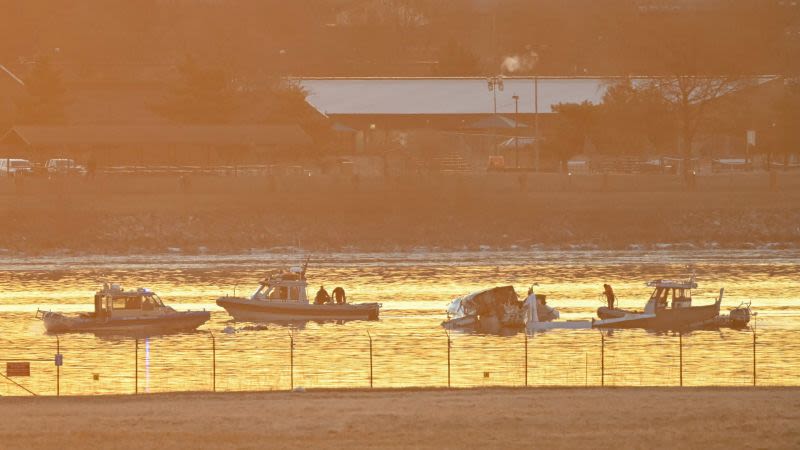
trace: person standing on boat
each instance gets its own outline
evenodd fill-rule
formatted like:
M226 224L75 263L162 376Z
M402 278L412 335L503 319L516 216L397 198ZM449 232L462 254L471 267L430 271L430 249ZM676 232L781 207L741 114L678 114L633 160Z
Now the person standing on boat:
M323 304L328 303L331 301L331 297L323 286L320 286L320 288L316 295L315 300L315 304Z
M606 298L609 310L610 309L614 309L615 299L615 295L612 288L609 284L604 284L604 295Z
M346 303L346 295L344 289L341 287L336 287L332 292L335 303L339 304L343 304Z

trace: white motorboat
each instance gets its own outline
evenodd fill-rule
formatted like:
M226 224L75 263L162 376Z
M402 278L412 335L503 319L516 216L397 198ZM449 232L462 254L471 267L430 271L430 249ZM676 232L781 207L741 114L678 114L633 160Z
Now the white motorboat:
M305 321L378 320L381 303L371 303L351 304L346 302L343 289L337 301L309 302L307 291L308 285L305 274L305 268L294 268L271 273L259 282L259 288L248 298L232 296L219 297L215 303L224 308L235 320L257 322L284 322Z
M37 310L37 318L42 320L47 331L55 333L66 332L149 333L158 333L193 330L210 319L210 313L206 311L177 311L170 306L166 306L158 295L152 291L144 288L133 290L124 290L119 284L106 284L94 296L94 312L69 315L58 312Z
M605 285L605 294L608 300L608 306L599 308L597 313L601 320L594 322L594 328L641 328L657 330L683 330L701 327L707 324L717 321L720 315L720 306L723 298L724 288L719 289L719 295L713 303L699 306L693 304L691 290L698 287L693 276L689 281L659 279L647 283L647 286L655 288L642 311L632 311L618 308L615 304L616 298L610 286ZM746 318L749 322L749 313Z

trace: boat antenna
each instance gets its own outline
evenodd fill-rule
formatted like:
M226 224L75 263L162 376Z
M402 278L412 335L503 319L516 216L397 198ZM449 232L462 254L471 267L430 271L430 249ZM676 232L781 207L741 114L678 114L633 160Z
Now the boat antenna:
M308 255L306 260L302 267L301 274L303 278L305 278L305 274L310 260L311 255Z

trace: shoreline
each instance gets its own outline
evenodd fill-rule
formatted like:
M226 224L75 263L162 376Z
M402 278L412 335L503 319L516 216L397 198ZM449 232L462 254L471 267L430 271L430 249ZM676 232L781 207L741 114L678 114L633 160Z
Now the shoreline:
M590 245L552 246L533 245L529 247L514 246L503 248L484 246L469 248L420 247L379 249L361 249L350 247L343 249L324 250L303 248L280 247L276 248L257 248L223 251L212 251L208 248L194 249L170 248L150 251L142 250L123 252L77 251L73 249L59 249L46 252L13 252L0 247L0 257L16 259L40 258L46 260L71 259L109 259L122 261L156 257L173 258L178 262L185 258L206 258L210 260L234 258L285 257L291 258L311 256L313 260L327 260L336 261L349 258L378 258L392 260L424 255L435 256L466 256L471 257L505 255L519 256L527 255L597 254L628 255L633 254L646 255L659 252L684 252L688 251L704 253L722 252L745 253L791 253L800 251L800 243L770 243L759 245L751 242L747 245L726 247L715 245L698 246L690 243L661 243L649 245L632 244L624 248L602 248Z
M176 189L175 181L158 178L99 178L90 183L50 184L41 179L18 192L0 192L0 255L96 254L121 255L136 253L225 254L246 253L256 249L302 249L315 252L393 252L419 249L457 251L548 249L560 250L703 249L799 248L800 240L800 176L792 175L792 182L779 191L751 188L735 190L738 184L722 182L726 190L635 190L636 185L654 182L647 177L629 178L626 191L583 188L556 191L520 190L511 179L487 177L471 179L408 180L411 184L388 181L374 185L324 184L319 179L273 186L264 178L210 177L197 178L187 190Z
M274 448L528 448L535 446L562 448L674 448L674 442L681 441L681 448L795 448L800 442L800 388L497 388L474 389L310 390L303 392L257 392L158 394L115 396L44 398L0 398L0 432L4 437L4 444L12 448L92 447L97 448L262 448L266 446ZM710 428L708 420L723 420Z

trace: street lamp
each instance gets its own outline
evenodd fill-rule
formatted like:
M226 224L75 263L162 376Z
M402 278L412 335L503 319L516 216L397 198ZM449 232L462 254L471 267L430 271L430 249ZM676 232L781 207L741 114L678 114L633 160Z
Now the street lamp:
M495 122L492 127L492 132L494 149L494 153L498 154L497 147L496 125L497 119L497 92L498 90L502 92L504 89L504 81L502 75L496 75L498 76L488 77L487 80L488 90L493 93L493 108L494 118Z
M538 96L538 76L534 76L534 129L535 127L534 136L534 150L535 156L534 169L537 173L539 170L539 166L540 152L539 143L540 139L539 130L539 111L538 107L539 103Z

